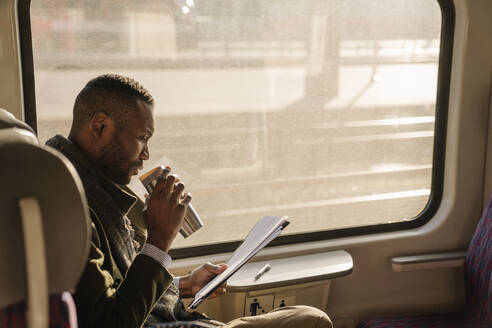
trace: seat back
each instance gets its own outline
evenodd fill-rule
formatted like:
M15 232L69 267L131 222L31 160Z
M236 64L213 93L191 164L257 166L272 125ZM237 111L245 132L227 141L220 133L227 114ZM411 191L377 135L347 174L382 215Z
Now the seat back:
M0 315L0 326L4 327L4 320L11 319L12 326L20 327L14 319L20 316L20 312L27 310L27 322L29 327L47 327L50 315L56 315L57 309L48 305L57 306L69 295L48 298L48 296L74 290L87 260L90 234L89 217L82 184L75 170L69 161L52 149L40 147L36 138L31 129L4 110L0 108L0 210L0 262L2 266L0 273L0 309L8 309Z
M487 206L484 211L475 231L467 252L465 263L465 277L467 313L477 320L481 320L488 322L492 325L492 227L492 196Z

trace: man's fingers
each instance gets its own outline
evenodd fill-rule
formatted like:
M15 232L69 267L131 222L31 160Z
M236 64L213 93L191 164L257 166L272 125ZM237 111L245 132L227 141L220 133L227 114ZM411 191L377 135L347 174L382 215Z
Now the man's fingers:
M169 174L171 170L172 169L168 166L166 166L163 170L161 174L157 179L157 183L158 183L165 180Z
M221 287L220 287L216 289L210 298L220 297L221 296L225 294L226 293L226 289Z
M189 193L185 193L182 198L181 202L183 205L187 205L191 202L192 198L191 194Z
M174 189L171 194L170 200L176 202L181 199L181 195L185 188L184 184L180 182L175 185Z
M170 167L166 167L161 175L157 180L157 184L154 191L157 197L172 201L177 202L181 200L183 196L182 195L185 187L183 183L181 183L179 177L175 174L170 174ZM191 199L187 200L188 203Z
M167 192L165 193L170 194L174 187L176 178L174 174L170 174L166 179L164 186L164 192Z
M171 193L173 189L175 182L175 176L171 174L167 176L164 180L162 180L157 184L153 194L157 194L158 197L161 198L169 199Z
M204 267L208 272L217 274L221 273L227 269L227 265L225 264L214 265L214 264L208 262L204 264Z
M183 210L187 209L186 208L189 204L191 200L191 195L188 193L186 193L177 204L177 207Z
M215 291L216 295L220 296L218 295L224 295L226 293L226 289L224 288L219 288Z
M205 270L211 273L215 273L215 274L219 273L219 269L220 267L209 262L208 262L204 264L204 266Z
M221 273L227 269L227 264L223 263L217 265L219 268L219 272L217 273ZM225 287L225 284L224 285Z

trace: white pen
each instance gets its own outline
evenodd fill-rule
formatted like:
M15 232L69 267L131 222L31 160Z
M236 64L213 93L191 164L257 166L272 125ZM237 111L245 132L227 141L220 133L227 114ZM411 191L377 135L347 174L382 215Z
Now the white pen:
M263 275L271 269L271 267L270 263L268 263L260 269L257 273L254 278L255 282L257 280Z

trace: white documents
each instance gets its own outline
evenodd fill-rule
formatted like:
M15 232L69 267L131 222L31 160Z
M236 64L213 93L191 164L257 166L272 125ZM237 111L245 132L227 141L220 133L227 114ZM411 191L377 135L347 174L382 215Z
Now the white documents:
M285 228L289 223L287 217L269 216L265 216L259 220L248 234L243 242L236 250L230 259L227 263L228 268L213 279L198 292L189 307L194 309L238 270L257 253L280 234L283 228Z

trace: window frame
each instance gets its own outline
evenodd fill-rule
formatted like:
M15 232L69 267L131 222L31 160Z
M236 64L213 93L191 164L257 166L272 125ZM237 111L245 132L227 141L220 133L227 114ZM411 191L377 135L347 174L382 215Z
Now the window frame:
M330 240L340 238L414 229L423 225L430 221L440 206L442 199L444 183L445 151L449 100L452 57L455 23L455 7L452 0L436 0L440 6L442 15L441 32L436 101L436 112L435 117L431 185L431 190L428 202L422 211L413 220L390 223L384 223L372 225L302 233L278 237L267 246L268 247L317 241ZM21 55L22 78L25 121L37 132L36 101L30 11L31 0L18 0L17 6ZM240 245L241 241L235 241L182 248L171 249L169 253L174 259L178 259L223 253L232 252Z

